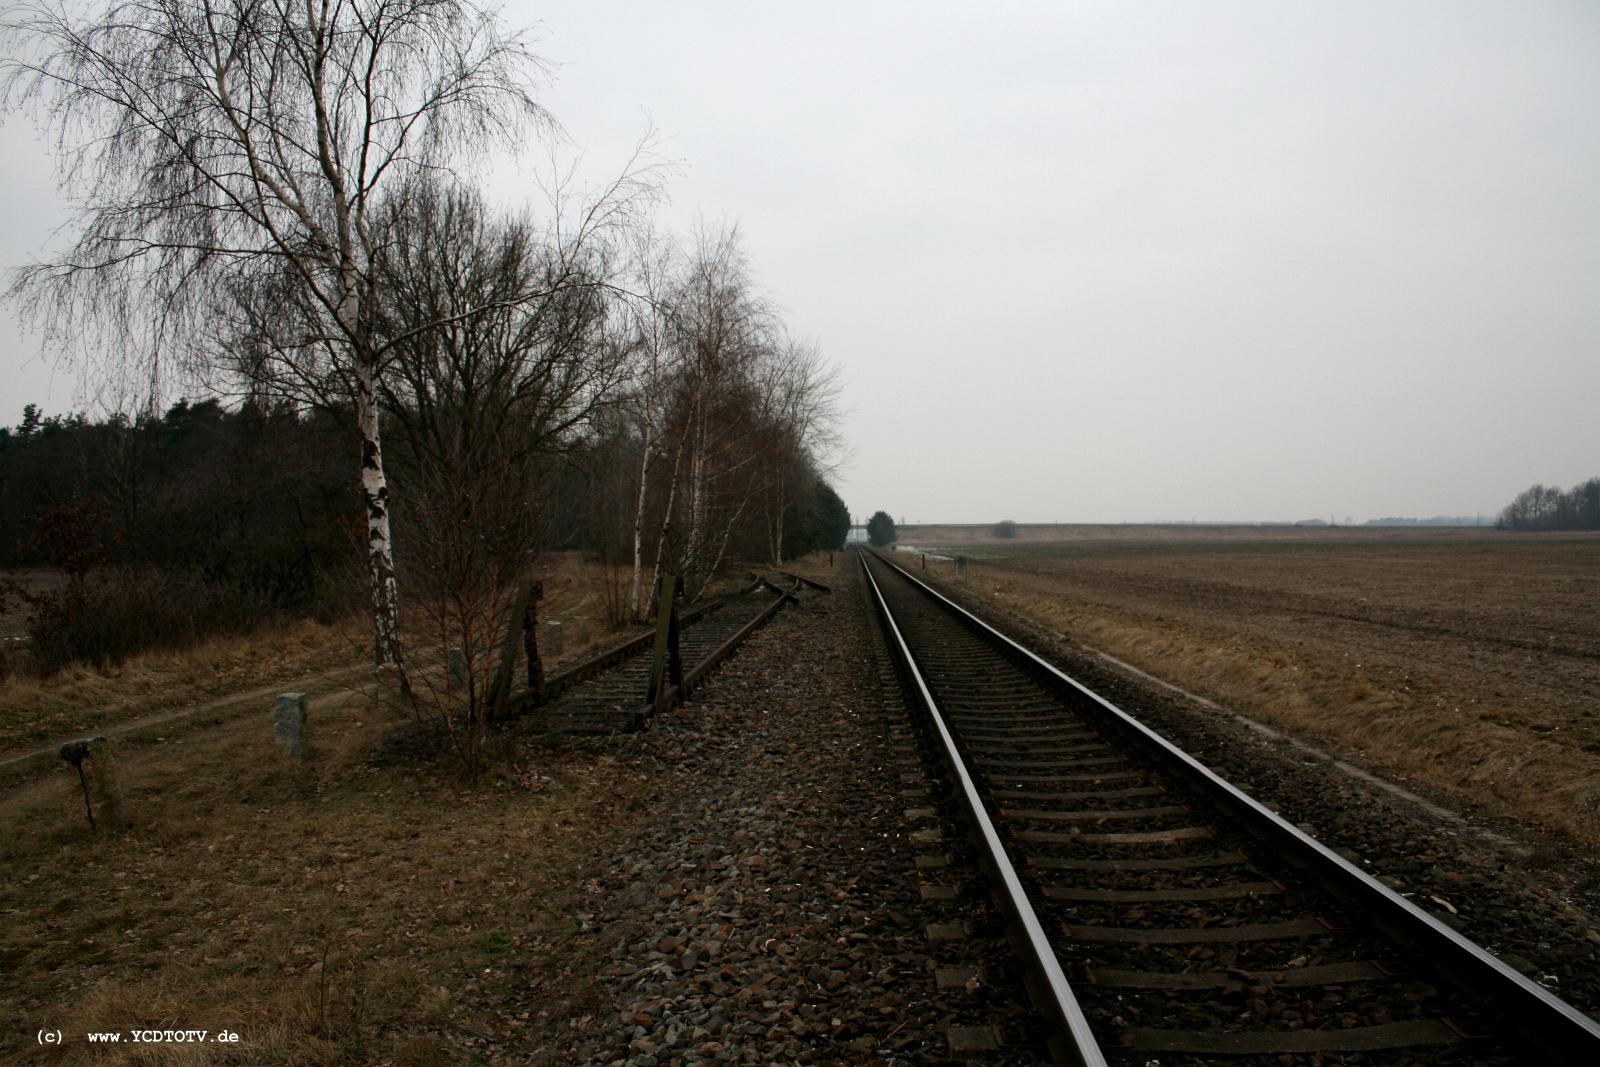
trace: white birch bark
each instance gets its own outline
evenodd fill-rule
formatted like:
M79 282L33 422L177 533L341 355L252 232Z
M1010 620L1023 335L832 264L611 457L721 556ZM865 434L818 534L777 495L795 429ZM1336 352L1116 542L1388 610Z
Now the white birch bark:
M403 664L389 509L389 494L383 461L374 374L369 364L363 363L357 367L356 413L362 448L361 481L366 516L371 602L374 626L374 661L377 666L400 668Z
M629 619L639 620L640 597L642 578L642 553L645 513L648 491L648 478L655 445L654 436L650 431L648 417L644 435L635 513L633 524L633 569L629 601Z
M662 522L657 532L657 542L653 573L658 579L662 572L662 562L668 531L671 526L679 485L683 447L681 443L675 451ZM650 601L646 611L646 617L654 617L657 607L657 593L660 584L653 581Z

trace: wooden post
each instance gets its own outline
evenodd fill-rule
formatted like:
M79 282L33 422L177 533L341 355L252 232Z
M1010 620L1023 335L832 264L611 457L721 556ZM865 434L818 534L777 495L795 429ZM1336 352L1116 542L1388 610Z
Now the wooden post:
M524 611L523 622L523 641L527 664L527 684L532 706L536 707L543 703L545 674L538 646L538 628L537 603L542 597L542 583L535 582Z
M955 563L955 576L957 581L965 581L967 577L967 558L964 556L957 556Z
M927 557L926 553L921 553L921 569L925 571L927 570Z
M496 672L487 701L488 719L498 719L504 716L510 693L512 675L518 649L522 642L526 614L536 583L528 582L524 587L513 607Z
M663 577L660 590L657 626L652 655L651 674L645 702L658 712L662 710L670 686L682 686L683 674L680 641L680 625L677 607L677 576L668 574Z

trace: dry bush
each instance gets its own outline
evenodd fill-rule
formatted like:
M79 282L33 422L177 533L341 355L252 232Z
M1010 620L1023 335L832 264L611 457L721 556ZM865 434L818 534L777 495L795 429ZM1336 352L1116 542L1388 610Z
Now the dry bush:
M269 600L239 588L212 581L198 574L147 569L98 572L74 579L57 590L29 597L33 612L27 624L33 665L39 673L49 677L72 663L115 665L145 650L185 646L210 636L246 633L276 613Z

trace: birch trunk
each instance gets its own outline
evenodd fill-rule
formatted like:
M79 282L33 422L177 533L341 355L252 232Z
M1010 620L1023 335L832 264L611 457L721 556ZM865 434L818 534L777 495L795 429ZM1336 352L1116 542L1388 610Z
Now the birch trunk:
M635 515L633 525L633 569L629 602L629 619L639 620L639 606L642 575L642 544L648 488L648 478L654 445L653 435L646 431L644 437Z
M681 443L674 453L674 458L662 522L658 533L653 574L657 580L661 576L663 555L675 505L683 452L683 447ZM646 611L646 618L653 616L657 608L657 595L659 588L659 581L653 581L650 601Z
M704 441L704 429L700 420L696 420L691 436L690 471L689 530L684 557L684 570L689 573L685 577L698 574L701 554L708 536L705 519L706 500Z
M773 522L770 528L772 532L772 558L774 567L783 566L783 550L785 499L783 475L779 473L775 478L774 499L775 505Z
M362 450L361 477L363 498L366 511L371 603L373 612L375 666L401 668L403 664L389 509L389 494L383 462L374 372L369 362L363 361L357 365L356 412Z
M695 594L696 599L703 594L706 587L710 584L711 578L721 567L732 532L749 504L750 497L746 496L741 502L731 518L724 527L715 554Z

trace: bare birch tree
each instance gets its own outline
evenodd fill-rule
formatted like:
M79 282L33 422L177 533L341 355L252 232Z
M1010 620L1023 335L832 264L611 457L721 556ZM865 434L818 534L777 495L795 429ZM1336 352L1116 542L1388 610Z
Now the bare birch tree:
M674 299L675 340L681 362L675 416L677 436L667 518L669 532L675 533L676 564L691 599L701 595L725 556L730 535L749 506L753 494L749 482L756 453L748 446L756 425L753 398L756 366L776 324L770 309L752 291L748 263L736 227L701 228Z
M626 407L638 439L639 465L631 528L632 567L627 602L627 618L640 621L645 538L651 479L658 461L668 456L664 444L671 386L677 378L678 362L673 340L675 325L671 294L679 264L675 247L647 231L640 231L635 251L631 284L633 296L627 305L633 333L634 385Z
M838 448L837 420L840 386L836 369L823 361L814 344L788 339L770 351L761 372L758 396L763 420L759 449L762 459L769 561L775 566L783 564L787 522L796 505L827 470L827 461Z
M520 34L505 32L494 13L468 0L134 0L110 5L95 19L83 22L55 3L22 4L3 19L13 57L5 61L6 105L28 107L55 135L63 184L77 197L76 242L63 257L14 272L11 289L58 340L81 334L85 322L105 326L104 337L139 338L152 362L175 340L196 338L218 300L263 281L285 288L307 313L305 344L326 354L326 374L351 396L361 439L360 474L367 535L376 662L399 667L402 657L389 502L379 423L379 389L400 337L380 338L374 326L382 299L380 261L398 200L424 176L438 178L495 147L518 148L526 133L553 125L532 94L539 67Z

